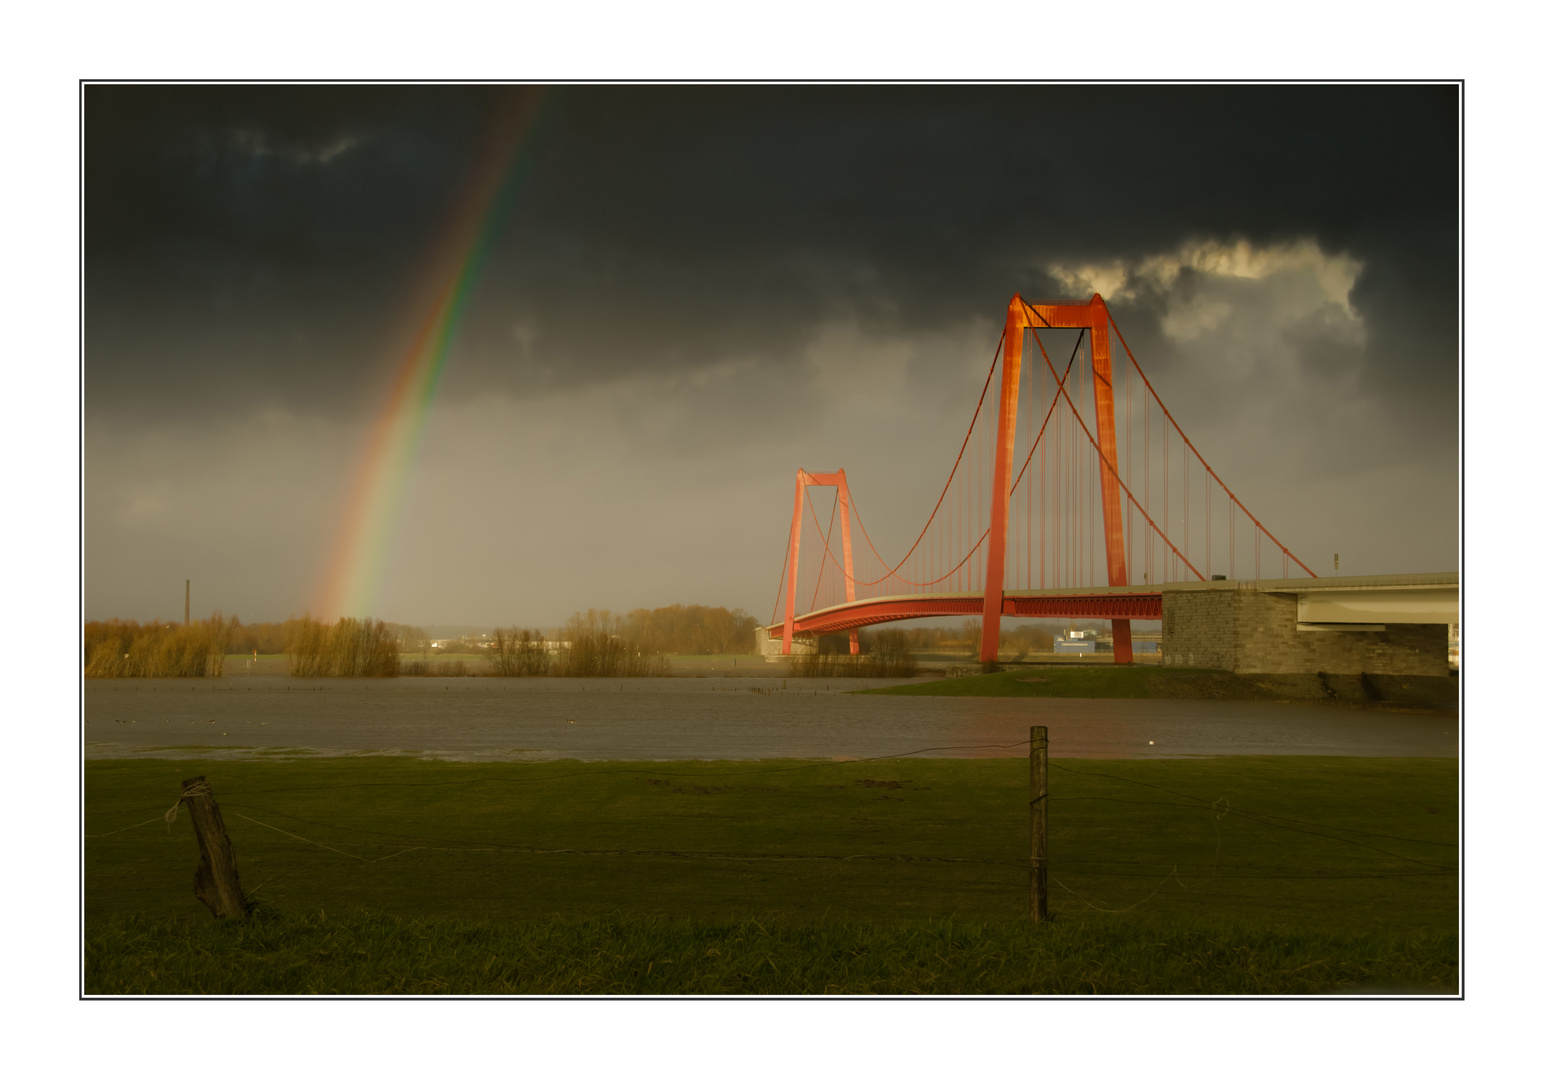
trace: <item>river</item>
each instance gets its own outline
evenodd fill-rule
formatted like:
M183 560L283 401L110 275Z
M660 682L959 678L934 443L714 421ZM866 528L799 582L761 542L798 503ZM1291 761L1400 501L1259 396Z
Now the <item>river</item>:
M248 677L216 680L89 680L84 689L84 753L87 758L273 759L286 757L397 754L461 761L634 760L806 758L867 758L907 754L958 758L1026 755L1031 724L1048 725L1052 756L1098 758L1168 758L1250 754L1457 757L1459 717L1269 702L857 696L844 690L892 684L893 680L817 680L734 678L688 678L595 680L490 678L355 680Z

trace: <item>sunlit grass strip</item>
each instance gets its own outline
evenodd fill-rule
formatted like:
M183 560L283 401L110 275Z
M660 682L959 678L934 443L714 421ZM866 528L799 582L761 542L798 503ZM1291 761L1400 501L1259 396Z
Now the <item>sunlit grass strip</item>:
M508 923L417 920L367 914L338 917L317 912L295 917L260 915L246 924L119 917L88 927L85 943L85 987L87 994L254 994L857 995L1218 995L1455 994L1458 988L1457 935L1357 937L1183 924L988 923L945 920L907 926L854 923L785 924L769 918L706 922L620 915L609 919L541 919Z

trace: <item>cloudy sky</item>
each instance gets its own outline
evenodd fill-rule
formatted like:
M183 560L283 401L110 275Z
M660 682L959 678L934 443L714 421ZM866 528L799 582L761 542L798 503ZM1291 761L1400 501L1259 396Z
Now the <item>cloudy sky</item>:
M376 616L419 623L554 625L578 608L700 603L772 613L796 469L846 469L880 550L905 550L939 494L990 362L1009 297L1105 297L1132 348L1188 435L1244 503L1317 572L1390 573L1457 569L1459 506L1459 101L1456 86L585 86L544 94L507 87L89 85L84 92L84 534L86 618L180 616L183 579L194 579L194 608L275 620L313 608L365 441L483 161L509 138L509 116L540 118L514 201L470 290L385 555Z

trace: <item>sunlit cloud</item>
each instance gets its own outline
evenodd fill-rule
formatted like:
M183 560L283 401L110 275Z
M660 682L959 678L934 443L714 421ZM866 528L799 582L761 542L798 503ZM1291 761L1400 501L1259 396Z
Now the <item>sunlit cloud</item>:
M274 139L263 131L251 129L238 129L231 135L231 142L238 151L255 158L274 157L297 165L329 165L364 143L364 138L351 134L342 134L317 149L311 149L292 143L285 143Z
M1097 291L1108 301L1115 301L1144 289L1173 290L1186 272L1211 278L1257 281L1284 275L1301 275L1313 279L1324 301L1336 305L1355 318L1349 295L1365 266L1358 260L1343 253L1326 253L1316 241L1304 239L1262 247L1241 239L1227 243L1213 240L1192 242L1170 252L1141 258L1075 265L1059 264L1048 267L1054 278L1075 295ZM1215 300L1192 305L1190 310L1176 314L1171 336L1191 337L1218 324L1226 313Z

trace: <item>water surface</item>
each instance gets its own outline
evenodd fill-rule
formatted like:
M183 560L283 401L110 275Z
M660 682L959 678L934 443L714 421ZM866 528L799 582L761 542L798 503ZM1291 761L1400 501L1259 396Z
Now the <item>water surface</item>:
M1030 726L1047 724L1053 757L1182 757L1253 754L1456 757L1459 743L1458 716L1387 712L1343 707L1260 702L867 696L842 692L897 681L704 678L601 680L462 678L457 679L311 680L259 676L219 680L92 680L85 682L85 756L238 759L387 753L465 761L863 758L902 754L961 758L1027 755Z

